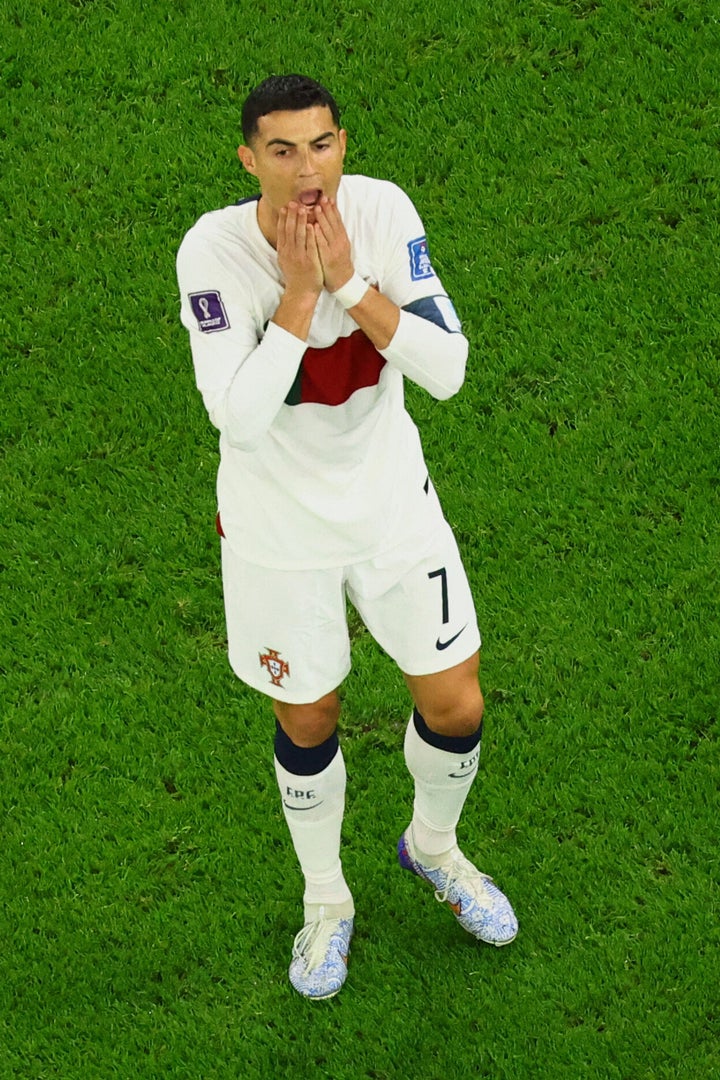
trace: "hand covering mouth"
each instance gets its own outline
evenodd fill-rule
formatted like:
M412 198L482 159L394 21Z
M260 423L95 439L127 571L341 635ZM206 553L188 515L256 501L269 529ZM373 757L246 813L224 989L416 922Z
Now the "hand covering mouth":
M322 193L321 189L308 189L299 193L298 200L301 204L307 207L311 207L317 204L321 197Z

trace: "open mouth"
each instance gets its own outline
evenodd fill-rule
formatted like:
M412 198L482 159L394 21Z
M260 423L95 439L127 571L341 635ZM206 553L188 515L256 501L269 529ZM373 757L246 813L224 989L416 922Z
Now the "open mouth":
M309 189L299 193L298 200L301 204L308 208L313 207L319 202L322 194L321 189Z

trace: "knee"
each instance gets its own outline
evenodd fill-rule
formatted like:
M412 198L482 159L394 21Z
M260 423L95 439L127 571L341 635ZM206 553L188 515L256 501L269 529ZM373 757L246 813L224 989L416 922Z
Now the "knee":
M415 703L430 730L438 734L453 737L465 737L476 732L483 718L484 703L479 681L479 658L477 654L460 665L436 675L407 680Z
M277 701L273 702L275 714L283 730L296 746L308 748L320 745L332 736L337 726L340 713L340 699L336 690L315 702L297 705Z
M466 737L476 732L482 722L484 711L484 701L480 688L477 683L474 687L469 687L448 700L441 700L431 705L422 715L428 727L438 734L454 737Z

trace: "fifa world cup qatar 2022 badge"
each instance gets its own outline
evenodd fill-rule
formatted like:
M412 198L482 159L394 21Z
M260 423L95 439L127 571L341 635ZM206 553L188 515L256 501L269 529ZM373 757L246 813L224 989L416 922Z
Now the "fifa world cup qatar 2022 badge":
M290 668L288 663L282 659L277 651L272 649L267 649L266 654L259 654L260 665L268 670L271 677L271 682L273 686L282 687L282 679L290 675Z
M216 290L209 290L204 292L188 294L193 313L198 323L198 328L204 333L211 333L228 329L230 325L220 293Z

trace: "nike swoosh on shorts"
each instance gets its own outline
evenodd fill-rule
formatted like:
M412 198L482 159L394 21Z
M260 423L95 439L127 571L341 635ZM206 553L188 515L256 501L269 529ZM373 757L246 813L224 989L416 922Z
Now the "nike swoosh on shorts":
M436 642L436 649L441 651L447 648L455 642L464 631L466 629L467 623L463 628L447 641L443 642L438 638Z

